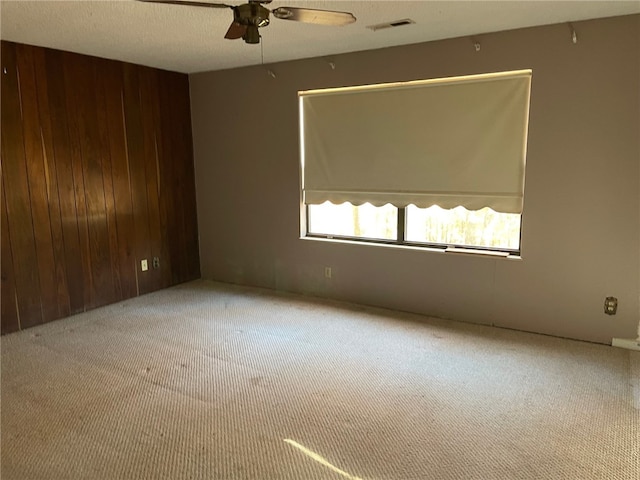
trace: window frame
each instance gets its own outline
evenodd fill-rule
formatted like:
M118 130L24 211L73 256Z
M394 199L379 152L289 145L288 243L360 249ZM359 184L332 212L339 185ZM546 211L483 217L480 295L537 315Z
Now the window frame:
M445 251L465 250L465 253L490 254L505 254L509 257L520 257L522 248L522 239L523 215L520 213L520 223L518 249L487 247L472 245L424 242L409 241L405 239L406 233L406 207L395 207L397 210L397 222L396 239L382 239L331 234L314 233L310 232L310 213L308 204L303 204L303 211L305 218L303 223L305 228L301 238L314 239L339 240L374 245L406 247Z

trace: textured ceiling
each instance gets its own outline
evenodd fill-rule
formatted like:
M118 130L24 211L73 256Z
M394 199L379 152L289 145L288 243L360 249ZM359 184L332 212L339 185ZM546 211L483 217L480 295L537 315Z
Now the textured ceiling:
M241 40L224 40L224 35L232 19L231 10L142 3L132 0L92 1L12 1L2 0L0 4L1 39L98 56L187 73L214 70L320 56L492 32L524 27L640 13L640 1L339 1L274 0L269 7L290 6L350 11L358 18L356 23L342 27L333 27L304 24L272 18L271 25L261 29L263 45L247 45ZM416 24L373 32L367 26L407 18L414 20ZM231 4L241 4L243 0L226 0Z

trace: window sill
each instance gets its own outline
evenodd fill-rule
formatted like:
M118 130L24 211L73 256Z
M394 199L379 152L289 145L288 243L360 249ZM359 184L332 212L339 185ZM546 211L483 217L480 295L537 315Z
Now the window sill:
M437 248L426 246L401 245L390 243L378 243L374 241L362 241L339 238L332 238L309 236L300 236L300 240L353 245L395 249L416 251L440 254L469 256L489 258L493 259L516 260L523 260L519 254L509 254L505 252L485 251L451 247L447 248Z

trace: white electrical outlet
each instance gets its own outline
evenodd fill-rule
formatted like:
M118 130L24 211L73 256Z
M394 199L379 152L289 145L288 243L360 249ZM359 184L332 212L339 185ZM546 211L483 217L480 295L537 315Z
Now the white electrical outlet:
M143 271L147 271L148 269L148 262L145 258L144 260L141 260L141 270Z
M618 299L614 297L607 297L605 298L604 307L604 313L608 314L609 315L615 315L617 311L618 303Z
M332 278L332 271L331 267L325 267L325 278Z

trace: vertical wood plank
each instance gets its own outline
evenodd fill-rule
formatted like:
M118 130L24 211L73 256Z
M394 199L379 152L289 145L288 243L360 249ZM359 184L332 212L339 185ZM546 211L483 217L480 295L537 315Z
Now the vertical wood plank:
M130 185L127 146L125 140L125 134L123 104L123 81L122 65L118 62L107 62L99 73L104 91L104 108L106 116L111 163L111 173L113 193L113 206L115 213L116 230L117 234L119 279L122 298L126 299L137 296L135 245L135 229Z
M41 133L37 93L33 59L34 47L23 45L17 45L16 54L19 76L23 121L23 134L27 176L31 209L31 216L34 234L36 253L36 264L38 269L42 310L42 321L47 322L61 317L58 304L53 243L49 211L50 183L48 178L49 173L44 160L43 145Z
M171 186L173 171L171 161L173 153L171 137L169 133L171 127L170 120L170 109L166 103L170 95L167 84L167 72L159 71L157 77L158 81L157 90L158 101L157 105L156 142L158 150L159 190L160 226L163 233L162 244L163 255L167 258L163 266L163 280L168 286L177 283L174 281L176 269L174 265L176 261L176 242L174 242L176 231L174 224L174 204L173 199L174 193Z
M102 200L98 205L100 212L104 211L106 225L104 251L103 259L108 260L108 265L102 265L102 271L108 276L110 291L108 297L103 289L102 291L103 297L100 304L109 303L122 299L121 274L120 270L116 212L115 207L115 198L113 185L111 144L109 138L109 122L107 114L103 73L108 71L112 62L97 58L93 58L92 80L93 90L95 97L96 127L94 134L100 162L99 171L94 172L95 177L101 175L101 186L103 191Z
M74 181L72 157L73 157L72 147L69 131L69 112L67 108L66 89L65 85L63 64L64 56L62 52L51 50L45 50L45 76L47 80L47 93L51 130L53 153L55 161L55 171L51 170L52 175L57 182L63 245L57 245L63 249L65 275L69 297L69 310L71 314L82 312L85 308L85 287L77 209L76 204L76 189Z
M173 94L170 98L171 118L171 132L174 139L173 146L173 163L174 177L173 190L175 197L177 216L173 219L178 227L177 232L179 268L177 282L181 283L188 280L188 263L187 238L188 232L186 226L186 210L185 199L189 186L185 181L186 166L185 163L185 148L181 123L184 119L182 118L179 103L180 89L179 74L169 73L169 81Z
M184 281L200 278L199 244L195 186L195 170L193 158L193 150L190 105L190 94L188 78L186 75L175 74L177 85L175 99L177 116L180 120L179 137L181 141L181 157L183 174L182 178L183 192L183 213L185 236L185 242L184 247L186 254L185 276Z
M171 175L167 188L173 193L169 210L171 244L170 249L173 262L173 283L180 283L199 277L199 260L195 197L195 186L191 134L188 81L187 77L176 73L166 72L162 89L163 134L167 137L163 149L170 154L165 156L163 166Z
M49 107L48 81L44 48L33 48L34 71L35 75L43 157L47 184L47 197L50 221L52 245L54 253L54 275L57 309L57 317L66 317L71 313L70 298L67 281L63 230L57 176L56 162L52 121L53 116ZM57 124L55 128L61 128Z
M5 188L1 184L0 189L1 200L0 243L1 248L0 267L1 274L0 323L0 332L3 334L14 332L20 329L17 307L15 283L8 222L6 210L6 202L4 194Z
M170 238L168 229L167 208L167 198L173 194L170 190L165 190L166 184L166 172L163 171L163 143L162 120L160 104L161 100L160 84L163 80L165 72L153 69L149 69L148 79L149 83L146 87L150 93L146 99L146 104L152 117L155 154L155 164L157 180L158 220L156 227L158 229L160 241L160 257L161 261L160 276L160 288L165 288L172 285L172 270L171 266L172 258L169 249Z
M18 302L18 314L23 328L42 323L42 314L40 296L40 285L35 242L24 145L22 110L15 44L3 43L1 53L2 60L1 107L1 145L3 162L2 166L4 186L11 186L4 191L6 201L7 219L15 277L15 284Z
M123 299L122 290L122 275L120 269L119 252L117 228L117 218L115 206L115 197L112 170L112 154L109 127L108 111L106 103L105 82L104 75L109 69L113 62L96 58L93 63L93 82L95 86L97 122L101 148L103 149L102 156L102 169L108 238L110 257L110 266L114 292L114 301Z
M138 67L139 79L140 99L143 128L144 164L146 183L148 223L150 236L149 241L150 258L157 257L161 260L160 269L154 269L150 262L149 276L150 280L149 288L156 290L163 287L163 278L161 270L164 263L162 248L162 234L160 224L158 170L156 138L157 122L157 116L154 110L158 101L156 75L155 70L145 67Z
M86 65L90 60L86 57L77 57L69 53L62 53L62 65L64 73L70 147L70 155L75 191L78 227L80 242L80 254L82 261L82 266L84 286L84 304L85 310L96 306L96 288L94 284L89 226L91 219L87 206L83 152L84 136L84 127L83 108L81 104L82 96L78 89L85 88L88 80L86 72Z
M168 248L171 259L171 284L181 283L184 276L184 262L182 258L185 254L182 250L184 232L181 232L183 225L181 215L183 209L180 187L179 140L173 133L177 123L174 127L173 88L172 75L168 72L163 72L160 88L161 122L161 131L163 155L161 166L163 174L161 188L163 192L168 192L166 200L167 228L169 240Z
M138 290L140 294L152 292L151 281L149 271L143 272L140 267L140 261L144 259L150 262L150 234L149 230L145 165L144 139L140 102L140 93L138 73L136 66L129 64L123 64L124 82L124 118L129 166L131 196L132 196L133 217L135 236L135 253L138 284Z

